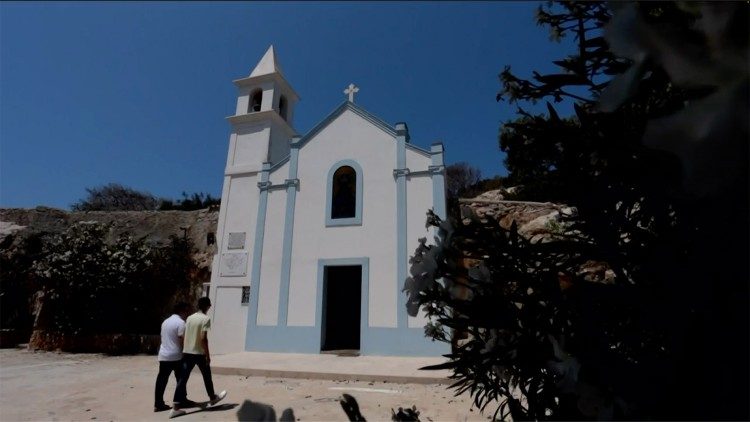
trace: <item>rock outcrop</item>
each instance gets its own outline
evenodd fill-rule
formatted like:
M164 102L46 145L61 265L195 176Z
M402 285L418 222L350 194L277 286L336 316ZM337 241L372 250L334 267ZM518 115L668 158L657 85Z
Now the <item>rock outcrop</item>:
M123 211L107 212L101 211L79 212L70 212L58 209L43 207L30 209L10 208L0 209L0 242L4 253L12 253L14 246L19 245L23 238L35 234L54 234L64 232L70 225L80 222L93 221L112 225L111 240L116 239L121 233L128 233L137 238L145 237L147 242L154 245L162 245L168 243L170 235L187 236L194 242L196 251L193 257L200 268L210 271L213 256L216 252L216 230L219 211L212 208L193 211Z
M569 223L565 222L566 217L577 217L577 209L566 205L546 202L535 202L504 200L508 190L492 190L484 193L474 198L458 200L461 204L461 216L464 223L468 223L473 217L485 221L490 217L497 220L499 226L509 231L514 221L518 230L518 234L533 243L554 241L557 235L574 233L569 231ZM580 266L577 276L582 276L585 281L607 284L615 283L615 273L606 262L589 260Z
M555 234L562 232L565 228L564 217L574 216L576 212L575 208L547 202L536 202L505 200L505 190L492 190L484 193L474 198L458 200L461 204L461 216L465 223L472 218L478 218L486 221L487 217L495 219L502 228L509 230L515 221L519 234L533 242L543 242L550 241Z

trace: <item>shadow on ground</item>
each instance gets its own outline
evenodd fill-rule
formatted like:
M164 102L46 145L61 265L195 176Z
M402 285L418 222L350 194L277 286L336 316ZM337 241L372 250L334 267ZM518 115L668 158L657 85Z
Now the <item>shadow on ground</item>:
M238 421L268 422L277 422L276 413L272 406L262 403L249 400L245 400L237 412ZM339 403L346 414L350 422L365 422L366 420L359 410L359 405L354 397L344 393L339 399ZM397 421L402 421L419 422L419 412L414 405L412 408L403 408L399 407L397 412L391 409L392 416L390 420ZM296 419L292 408L286 408L282 413L279 422L294 422Z
M249 400L245 400L236 413L238 421L269 422L276 422L276 412L272 406L262 403ZM282 412L281 416L278 420L282 422L286 422L295 421L295 417L292 408L287 408Z

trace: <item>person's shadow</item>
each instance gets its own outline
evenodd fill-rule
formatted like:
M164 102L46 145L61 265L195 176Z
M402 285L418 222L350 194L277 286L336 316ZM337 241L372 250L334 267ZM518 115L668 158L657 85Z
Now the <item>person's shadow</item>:
M207 407L209 406L192 406L196 409L192 410L190 408L185 408L186 412L182 416L200 412L224 411L233 409L239 405L236 403L227 403L218 405Z
M277 421L275 409L271 406L266 404L249 400L245 400L237 411L237 417L238 421L267 422L275 422ZM282 413L278 421L285 422L290 422L295 421L295 417L292 408L287 408Z
M245 400L236 413L239 421L268 422L277 422L275 409L271 406L266 404L249 400ZM366 422L365 418L361 413L359 409L359 405L354 397L344 393L339 399L339 403L351 422ZM391 409L391 421L403 421L420 422L419 417L420 413L415 406L406 409L399 407L397 412ZM283 422L294 422L296 419L292 408L286 408L282 413L278 421Z

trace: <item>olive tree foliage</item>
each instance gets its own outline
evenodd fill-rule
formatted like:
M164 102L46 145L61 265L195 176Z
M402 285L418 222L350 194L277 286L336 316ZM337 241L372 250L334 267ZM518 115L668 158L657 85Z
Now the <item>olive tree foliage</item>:
M44 305L37 324L37 328L70 333L152 333L157 331L167 303L180 289L185 289L189 285L188 277L195 264L191 258L192 246L189 239L172 236L169 245L158 247L147 244L144 239L136 239L129 235L124 234L115 239L109 239L111 226L94 222L82 222L70 226L65 232L55 235L43 244L41 256L33 263L32 268L44 295Z
M115 183L110 184L94 188L87 188L87 197L79 201L71 206L73 211L139 211L156 210L159 204L158 199L150 193L138 191Z
M203 209L212 206L216 206L220 204L220 198L213 198L210 194L200 193L194 193L189 196L186 192L182 192L182 200L160 199L159 210L163 211L170 210L177 210L186 211Z
M220 198L216 198L202 192L189 194L182 191L182 199L174 200L166 198L159 198L147 192L140 191L114 183L92 188L87 188L87 197L80 200L71 206L72 211L150 211L157 210L162 211L173 210L186 211L197 210L220 204Z
M477 168L465 162L457 162L446 167L446 185L447 197L450 199L454 199L460 196L481 180L481 171Z
M564 202L578 211L564 217L562 228L547 242L533 243L519 236L515 224L505 231L491 218L460 224L429 215L428 224L436 227L436 242L430 246L423 238L412 259L411 276L405 284L408 310L413 316L421 307L431 319L425 333L436 340L449 341L455 334L468 335L437 368L452 369L456 393L470 393L478 407L494 406L496 417L519 419L657 418L744 419L748 417L748 145L747 4L622 3L618 4L564 2L540 6L537 22L549 28L554 38L573 37L577 48L570 56L554 62L561 72L522 79L506 68L500 76L503 87L497 98L519 105L518 118L502 126L500 146L507 156L510 183L524 185L522 195L529 199ZM546 101L547 114L537 116L519 107L524 102ZM553 104L573 100L575 115L561 117ZM591 273L591 267L605 267L615 275L608 280Z

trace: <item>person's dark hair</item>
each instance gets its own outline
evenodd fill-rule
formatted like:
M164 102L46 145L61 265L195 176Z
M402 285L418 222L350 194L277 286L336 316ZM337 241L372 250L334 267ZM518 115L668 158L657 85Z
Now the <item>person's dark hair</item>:
M198 301L198 305L197 305L200 310L204 312L211 306L211 302L209 298L207 297L201 297Z
M179 302L174 305L173 312L175 314L181 314L181 313L189 311L190 305L184 302Z

